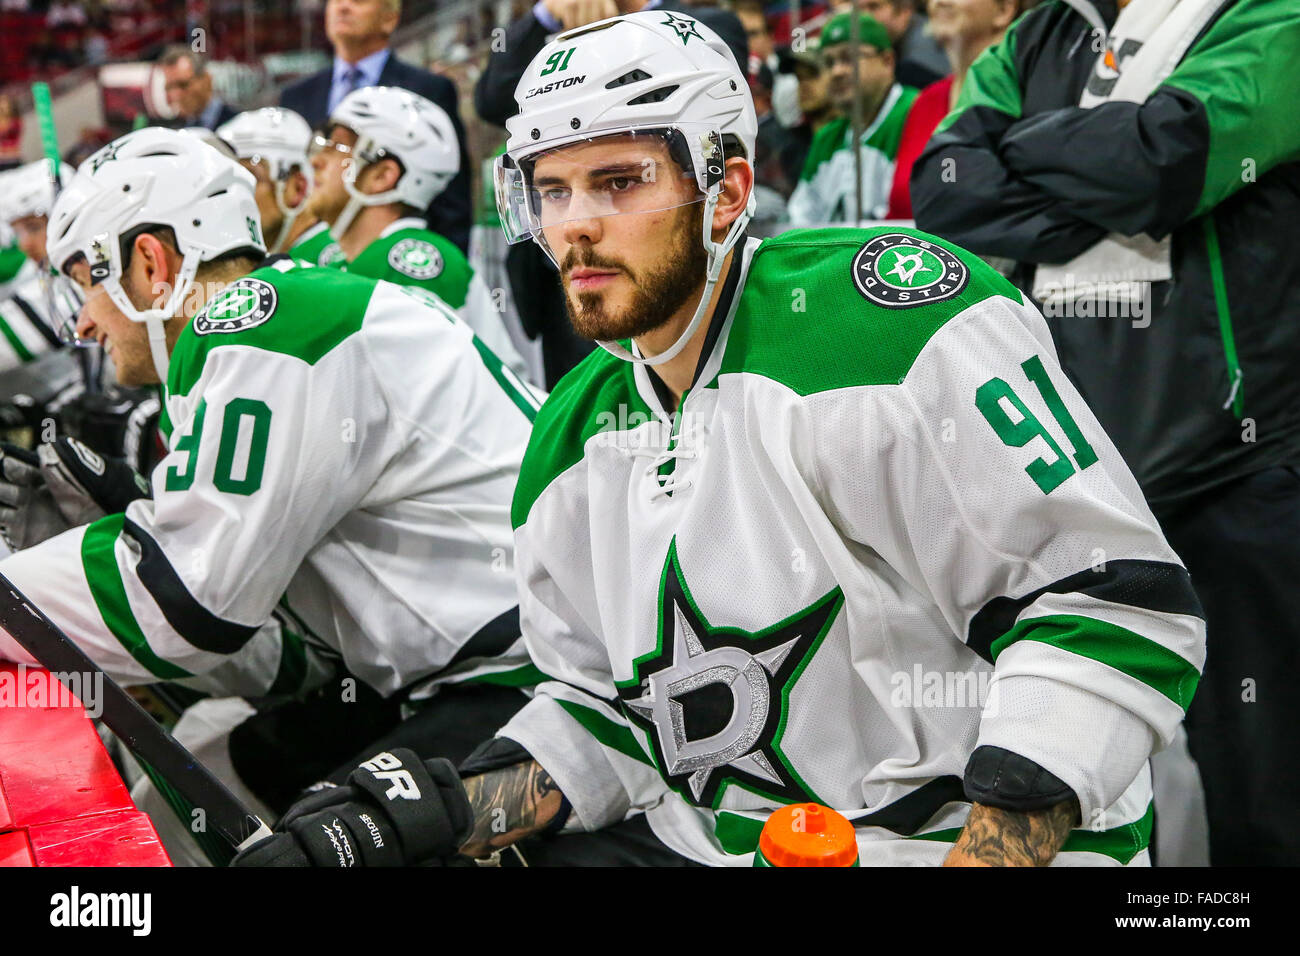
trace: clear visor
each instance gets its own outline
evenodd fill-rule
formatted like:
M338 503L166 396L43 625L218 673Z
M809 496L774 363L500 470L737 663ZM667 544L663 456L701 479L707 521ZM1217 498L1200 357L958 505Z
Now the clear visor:
M525 156L516 164L507 156L498 156L494 171L497 204L503 229L510 243L534 237L546 247L545 231L573 222L619 215L659 212L704 201L706 197L695 174L694 154L709 159L716 151L721 168L721 138L716 130L675 128L666 130L634 131L578 140Z
M41 280L49 323L64 343L80 347L96 346L95 341L80 338L77 332L78 319L85 302L85 292L78 283L65 274L42 268ZM85 257L79 254L69 261L69 265L78 260L85 263Z

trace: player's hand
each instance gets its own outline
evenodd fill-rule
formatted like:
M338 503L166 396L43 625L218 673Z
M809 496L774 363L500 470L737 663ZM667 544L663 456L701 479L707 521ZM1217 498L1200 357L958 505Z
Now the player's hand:
M615 0L544 0L546 8L562 25L567 30L619 15L619 11Z
M150 484L123 459L102 457L76 439L61 437L52 442L40 445L37 452L41 472L57 507L69 526L87 524L111 513L123 512L131 501L150 496Z
M398 748L375 755L351 773L345 786L323 789L298 801L276 825L276 834L236 856L231 866L310 866L315 867L402 866L451 858L468 837L473 819L470 805L454 764L445 758L423 761L410 749Z
M37 453L7 443L0 443L0 534L11 549L16 551L33 546L72 527L62 516L43 478Z

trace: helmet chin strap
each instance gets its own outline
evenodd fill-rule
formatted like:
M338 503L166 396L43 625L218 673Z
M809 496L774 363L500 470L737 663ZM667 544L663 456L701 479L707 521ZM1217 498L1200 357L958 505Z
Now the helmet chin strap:
M283 216L282 224L278 232L274 245L270 247L270 252L288 251L283 248L291 232L294 223L306 204L305 198L296 209L290 209L285 200L285 193L286 183L282 180L276 182L274 192L276 203Z
M356 185L360 172L357 160L360 153L371 147L372 143L368 139L357 143L353 150L353 160L341 171L344 188L349 196L349 200L338 218L331 226L329 231L332 238L340 243L356 216L363 207L384 205L402 201L400 186L380 193L369 194L362 192Z
M752 191L744 212L734 221L721 243L712 240L712 221L721 188L716 186L707 194L703 219L702 240L708 255L705 287L690 323L673 344L663 352L651 357L636 355L616 341L597 340L597 344L608 352L625 361L654 367L669 362L682 352L701 326L709 310L712 295L727 255L734 246L746 227L756 208L756 201Z

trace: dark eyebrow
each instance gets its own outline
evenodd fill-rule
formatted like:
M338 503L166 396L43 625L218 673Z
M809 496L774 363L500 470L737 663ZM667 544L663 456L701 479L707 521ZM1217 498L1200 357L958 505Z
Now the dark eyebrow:
M587 170L586 175L587 180L593 180L604 176L615 175L632 175L638 177L642 175L646 167L642 162L638 161L624 163L616 163ZM533 188L545 188L551 186L568 186L568 181L556 176L541 176L534 178ZM658 160L650 160L657 165Z

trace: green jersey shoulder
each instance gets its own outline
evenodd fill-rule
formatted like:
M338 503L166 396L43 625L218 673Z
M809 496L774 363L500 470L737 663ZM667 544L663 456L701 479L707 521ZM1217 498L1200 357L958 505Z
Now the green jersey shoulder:
M320 222L307 230L287 253L294 259L332 268L342 268L346 260L337 242L333 240L326 223Z
M170 395L186 395L201 376L207 358L214 348L237 345L290 356L312 365L361 328L374 287L373 281L338 270L281 262L258 269L218 291L182 332L171 355L168 389Z
M344 267L347 271L374 279L385 280L400 285L421 287L434 293L454 309L460 309L465 303L473 271L463 253L450 240L426 229L415 227L398 229L373 241Z

